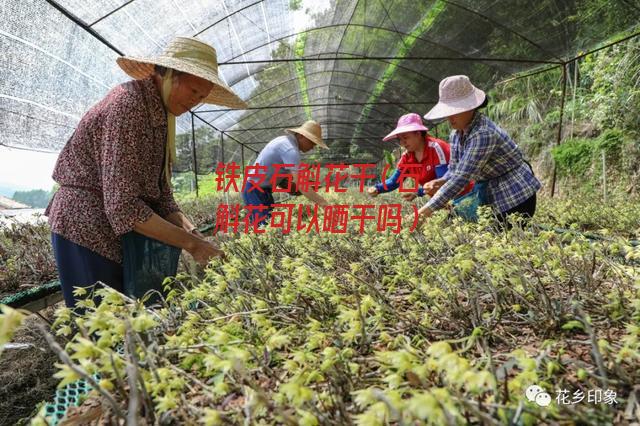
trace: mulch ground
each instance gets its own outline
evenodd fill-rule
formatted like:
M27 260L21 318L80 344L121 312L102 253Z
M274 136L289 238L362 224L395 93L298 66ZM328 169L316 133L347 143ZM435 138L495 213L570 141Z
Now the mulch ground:
M28 424L29 419L35 414L40 402L51 400L54 396L58 379L54 378L55 369L54 364L58 359L48 346L37 326L38 323L43 323L42 319L34 315L28 318L12 339L12 343L28 344L28 348L20 349L6 349L0 356L0 425L13 425ZM43 311L43 316L48 317L52 312Z

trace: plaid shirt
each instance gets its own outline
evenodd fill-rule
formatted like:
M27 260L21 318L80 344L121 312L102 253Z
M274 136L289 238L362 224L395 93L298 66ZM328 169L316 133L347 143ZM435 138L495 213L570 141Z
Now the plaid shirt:
M481 113L477 113L465 133L458 131L453 131L450 138L451 146L451 158L448 171L444 177L447 181L426 205L432 211L442 208L459 193L462 188L471 180L480 181L487 181L487 200L497 213L503 213L517 206L532 196L541 188L541 184L525 161L522 152L506 132Z

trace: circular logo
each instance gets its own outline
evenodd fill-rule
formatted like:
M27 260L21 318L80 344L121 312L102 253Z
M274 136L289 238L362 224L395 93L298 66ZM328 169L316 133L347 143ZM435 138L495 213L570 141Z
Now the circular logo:
M535 402L535 399L537 395L543 392L543 390L540 386L536 385L530 385L526 390L525 394L527 399L531 402Z
M542 407L546 407L550 405L551 401L551 397L548 393L544 392L538 393L535 399L535 401L538 405Z

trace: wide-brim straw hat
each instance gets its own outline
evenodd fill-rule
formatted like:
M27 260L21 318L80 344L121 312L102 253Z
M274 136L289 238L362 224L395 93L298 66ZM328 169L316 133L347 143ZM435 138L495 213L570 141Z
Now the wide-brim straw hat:
M413 113L409 113L400 117L397 123L396 127L393 131L383 138L383 141L388 141L397 138L399 134L410 132L420 131L428 131L428 128L423 124L422 119L419 114Z
M203 103L220 105L232 108L242 109L247 107L246 103L234 93L232 89L222 82L218 74L218 67L216 51L213 47L197 39L184 37L176 37L159 56L151 57L117 57L117 63L125 73L135 79L144 79L154 74L156 65L187 73L202 78L214 84L210 93L202 101Z
M329 149L327 145L323 142L322 137L322 132L320 124L313 120L309 120L299 127L296 128L286 129L286 132L291 133L295 133L300 134L304 136L315 144L325 149Z
M439 102L423 117L428 120L431 121L442 119L460 113L472 110L478 108L485 101L486 97L485 92L475 87L466 75L456 75L445 78L441 81L439 87Z

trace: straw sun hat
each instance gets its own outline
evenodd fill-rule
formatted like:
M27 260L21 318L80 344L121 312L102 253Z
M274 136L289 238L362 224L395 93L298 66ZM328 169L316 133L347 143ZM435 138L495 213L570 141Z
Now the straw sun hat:
M247 104L222 82L218 75L218 66L216 52L214 48L203 42L192 38L178 37L171 41L160 56L142 58L130 57L117 57L117 63L124 72L135 79L144 79L154 74L156 64L170 70L163 76L161 92L163 104L167 106L171 90L173 70L178 71L199 77L213 83L212 89L202 102L240 109L246 108ZM171 185L171 167L176 159L175 135L176 131L175 116L167 110L167 140L165 148L165 156L164 173L168 184Z
M456 75L445 78L441 81L439 87L439 101L423 118L433 121L451 116L460 113L472 110L482 105L486 98L485 92L475 87L466 75Z
M286 129L286 132L291 133L295 133L300 134L310 140L315 144L325 149L329 149L327 145L323 142L322 137L321 126L316 121L310 120L299 127L290 129Z
M159 56L151 57L118 57L117 62L123 71L135 79L143 79L152 75L156 65L183 72L197 76L213 83L214 85L210 93L202 102L240 109L246 108L247 104L241 99L225 84L221 80L218 75L218 66L216 52L214 48L203 42L193 38L177 37L172 41Z

